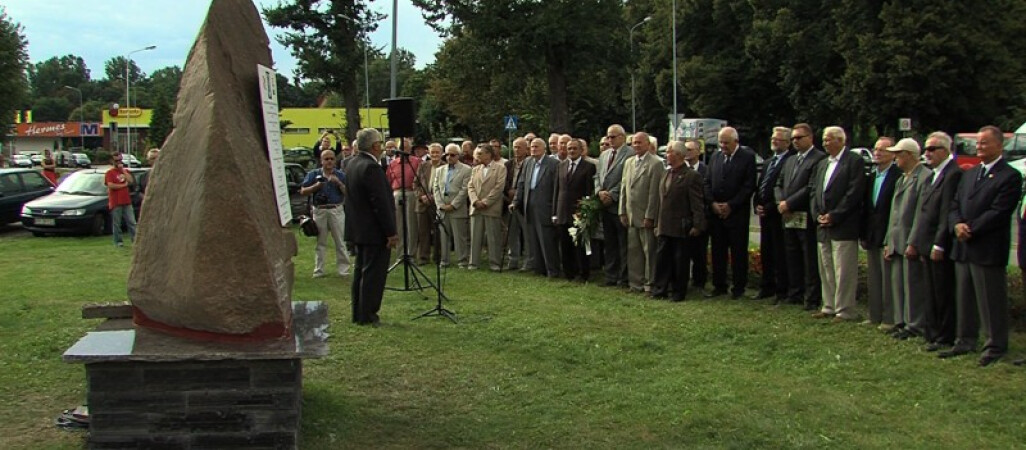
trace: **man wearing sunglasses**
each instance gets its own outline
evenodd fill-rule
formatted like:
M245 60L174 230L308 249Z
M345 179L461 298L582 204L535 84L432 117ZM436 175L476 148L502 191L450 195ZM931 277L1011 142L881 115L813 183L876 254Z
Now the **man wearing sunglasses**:
M450 144L446 147L442 164L435 172L432 190L437 207L443 217L443 221L441 241L441 264L447 267L450 263L450 242L454 243L457 256L457 263L460 268L466 268L468 263L470 243L469 220L468 185L471 173L471 168L460 161L460 147L455 144Z
M806 311L816 310L820 306L821 298L815 227L809 216L809 180L816 165L825 158L825 154L813 145L813 130L809 124L799 123L792 127L791 141L796 153L785 162L775 190L775 197L778 202L777 207L784 221L786 258L792 266L788 269L789 279L788 303L803 304Z

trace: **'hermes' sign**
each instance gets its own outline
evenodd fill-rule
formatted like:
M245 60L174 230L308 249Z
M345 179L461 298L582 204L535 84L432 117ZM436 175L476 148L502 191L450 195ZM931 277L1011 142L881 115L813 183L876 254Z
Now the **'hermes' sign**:
M103 130L99 123L93 122L41 122L37 123L21 123L16 125L16 134L20 137L95 137L102 136Z

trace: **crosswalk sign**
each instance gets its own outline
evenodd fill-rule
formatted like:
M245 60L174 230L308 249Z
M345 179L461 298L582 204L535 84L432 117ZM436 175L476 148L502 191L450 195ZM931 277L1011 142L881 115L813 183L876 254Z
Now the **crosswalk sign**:
M518 129L518 117L513 115L503 117L505 130L510 131L514 131Z

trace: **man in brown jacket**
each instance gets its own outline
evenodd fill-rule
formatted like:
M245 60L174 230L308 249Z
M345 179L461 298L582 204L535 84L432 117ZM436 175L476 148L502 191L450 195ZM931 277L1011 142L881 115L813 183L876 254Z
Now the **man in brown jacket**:
M704 191L703 178L697 171L689 169L684 163L685 142L675 141L668 146L666 156L670 167L660 182L659 189L662 207L659 211L656 230L657 242L655 271L651 296L655 298L667 298L668 290L672 291L672 301L678 302L684 300L689 280L688 259L688 237L699 236L707 227L704 206Z

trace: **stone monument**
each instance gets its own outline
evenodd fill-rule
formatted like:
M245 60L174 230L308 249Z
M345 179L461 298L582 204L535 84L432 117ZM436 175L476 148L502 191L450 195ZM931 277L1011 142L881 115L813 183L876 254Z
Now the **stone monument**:
M294 448L298 446L302 385L302 359L327 355L327 310L321 302L292 302L293 263L297 250L294 234L280 226L264 134L257 65L272 67L269 42L252 0L214 0L185 65L174 118L175 128L163 147L159 166L151 175L140 220L128 286L129 304L84 309L83 317L105 316L109 319L65 352L64 361L85 364L90 415L90 448Z

